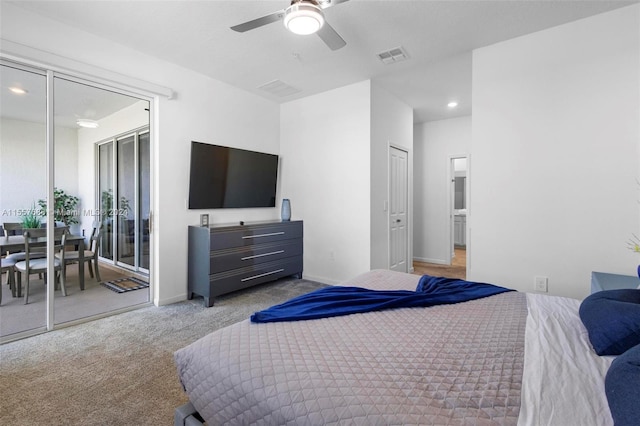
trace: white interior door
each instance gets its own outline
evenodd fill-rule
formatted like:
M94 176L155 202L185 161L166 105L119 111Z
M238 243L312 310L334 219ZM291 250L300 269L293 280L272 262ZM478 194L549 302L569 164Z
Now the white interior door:
M407 224L408 196L408 152L392 147L391 146L389 159L390 163L389 168L389 185L390 191L389 214L389 224L390 270L402 272L408 272L408 262L407 258L408 250L408 233Z

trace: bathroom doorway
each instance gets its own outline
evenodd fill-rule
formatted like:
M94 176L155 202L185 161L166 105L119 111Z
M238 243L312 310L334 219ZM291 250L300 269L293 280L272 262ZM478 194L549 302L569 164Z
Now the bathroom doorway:
M468 157L466 156L451 156L450 161L450 241L451 265L466 268L468 231L468 217L469 213L468 204L469 195L468 174Z

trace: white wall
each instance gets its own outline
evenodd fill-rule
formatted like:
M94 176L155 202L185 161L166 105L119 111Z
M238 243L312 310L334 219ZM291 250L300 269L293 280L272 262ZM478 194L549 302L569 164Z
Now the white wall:
M470 279L492 282L525 291L533 291L534 275L549 276L549 293L583 299L589 292L591 270L633 275L640 259L625 247L630 235L639 232L638 145L640 141L640 5L634 5L477 50L473 54L473 135L471 167Z
M36 210L40 210L37 200L46 198L46 136L44 124L4 118L0 120L0 167L2 178L0 182L0 222L20 222L22 218L18 210L30 209L35 202ZM57 167L55 186L71 195L78 195L78 184L75 165L78 157L77 142L77 132L73 129L61 127L55 127L55 137L58 142L55 151L55 164L72 164L73 167Z
M371 88L369 80L306 98L281 104L280 114L282 187L281 198L291 199L292 219L304 219L304 276L309 279L330 283L338 283L370 269L370 203L371 195L370 172L370 119Z
M178 100L160 101L159 132L159 144L156 151L156 184L154 191L157 197L154 210L159 242L159 277L161 285L161 298L168 302L183 300L186 292L187 226L199 224L199 215L204 212L210 214L210 223L236 223L241 220L248 221L275 219L279 217L277 208L246 209L187 210L189 180L190 148L192 140L265 152L279 155L279 110L278 105L209 78L180 69L175 69L167 74L167 84L179 92Z
M95 67L95 75L135 85L132 78L171 88L177 93L173 100L157 96L152 116L156 126L151 129L156 144L152 147L152 161L155 174L153 207L155 222L152 238L156 256L152 259L152 274L154 280L153 299L155 304L165 304L185 299L187 287L187 225L199 224L199 213L211 213L211 223L236 222L240 220L265 220L279 217L278 209L256 209L201 211L189 211L185 205L188 195L190 141L195 140L278 154L279 148L279 108L277 104L167 62L162 61L131 49L26 11L2 1L1 28L2 41L6 40L39 49L28 59L46 61L63 68L75 66L65 58Z
M371 204L371 269L389 269L389 213L384 204L389 200L389 147L393 146L408 152L408 221L407 226L408 232L407 261L409 268L412 268L412 260L413 237L412 233L413 211L413 109L373 82L371 94Z
M365 81L328 92L283 104L281 108L281 158L283 174L282 197L291 198L293 217L305 220L304 277L328 283L338 283L373 268L389 268L388 212L384 210L384 202L388 200L388 157L390 144L408 151L411 175L413 143L412 127L413 113L411 108L374 83ZM409 211L412 206L412 197L409 197ZM411 192L412 178L409 182Z
M414 145L416 166L414 173L415 186L414 231L414 259L419 261L443 264L451 264L451 248L450 197L451 185L449 180L451 156L466 156L470 153L472 138L472 123L471 116L463 117L418 124L414 128Z

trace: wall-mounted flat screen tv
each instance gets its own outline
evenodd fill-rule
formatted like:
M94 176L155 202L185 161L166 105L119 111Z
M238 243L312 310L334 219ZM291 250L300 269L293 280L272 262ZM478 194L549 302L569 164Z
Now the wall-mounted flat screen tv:
M275 207L278 163L278 156L270 154L197 142L193 141L191 145L190 179L189 194L189 209L198 209L239 208Z

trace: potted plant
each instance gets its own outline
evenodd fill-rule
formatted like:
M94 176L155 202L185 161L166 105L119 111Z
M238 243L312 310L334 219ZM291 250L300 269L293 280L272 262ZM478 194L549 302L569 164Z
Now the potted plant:
M41 224L41 217L37 213L36 207L34 202L31 209L27 209L22 217L21 224L22 222L22 228L24 229L39 228Z
M68 194L63 190L54 188L54 206L53 210L54 216L54 220L58 222L63 222L67 226L78 223L76 208L79 202L79 198ZM38 203L41 209L45 212L47 207L45 199L39 199Z

